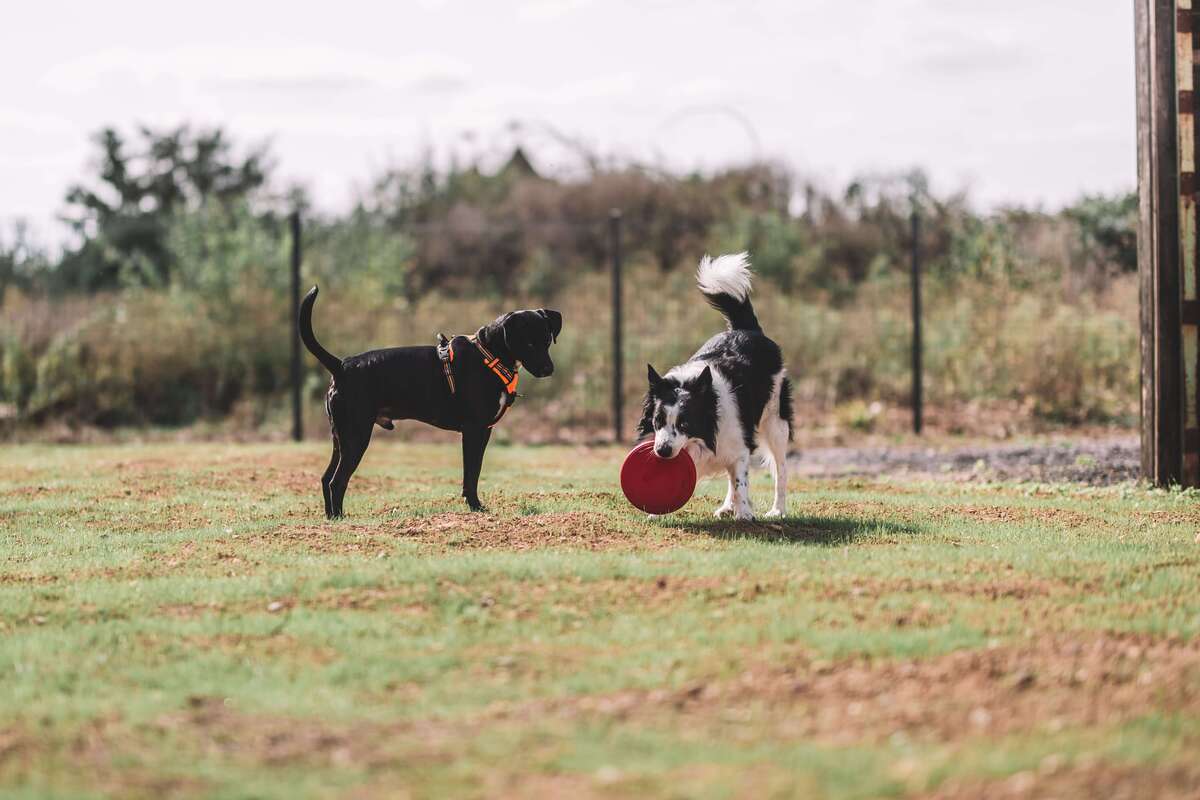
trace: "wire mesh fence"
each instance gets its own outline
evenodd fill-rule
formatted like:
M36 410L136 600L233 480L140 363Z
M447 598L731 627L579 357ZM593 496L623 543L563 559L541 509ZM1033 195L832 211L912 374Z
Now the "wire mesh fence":
M444 222L407 223L392 229L392 236L411 238L414 247L437 250L429 240L444 236L476 236L482 242L509 235L523 235L531 228L573 239L571 252L577 255L580 237L603 243L594 247L592 260L556 260L555 247L543 244L532 262L509 265L490 282L480 282L473 290L435 291L410 298L402 290L393 296L375 296L369 303L350 308L341 291L342 271L330 263L313 265L316 273L327 275L328 300L318 309L319 326L334 320L334 335L343 339L328 346L341 354L395 344L432 343L437 333L470 334L493 319L516 308L554 307L564 314L564 329L553 351L557 367L553 379L522 383L522 394L527 397L512 413L513 428L540 438L623 441L632 438L640 415L641 398L646 388L646 365L653 363L661 371L684 361L724 324L696 292L692 270L661 270L642 264L630 271L627 262L622 212L615 209L606 217L585 223L469 225L466 228ZM790 297L766 290L755 297L767 332L784 348L785 362L803 363L814 347L821 347L822 336L814 336L813 319L798 315ZM911 357L916 341L910 338L911 320L901 336L891 336L897 370L911 364L914 398L919 387L920 358ZM320 399L321 374L311 364L307 378L299 378L308 391L297 390L296 418L313 416L312 405ZM293 307L306 283L296 275L305 267L297 255L305 249L298 218L293 253ZM401 273L403 252L392 250L385 240L380 271ZM919 313L916 279L919 269L919 248L912 247L913 314ZM550 269L555 274L538 280L527 280L531 271ZM359 257L373 263L381 257L379 252L361 251ZM919 426L919 404L914 409L914 425ZM487 253L472 253L472 257L486 259Z
M363 271L328 262L328 250L300 261L300 288L319 280L322 291L313 320L323 344L340 355L396 344L432 344L437 334L470 334L505 313L522 308L553 307L565 313L564 330L552 352L557 367L553 378L542 381L526 378L521 385L522 398L496 435L502 440L518 430L537 438L589 440L623 438L633 430L627 414L635 388L625 382L627 349L622 342L620 268L621 223L619 213L587 223L460 225L443 222L406 223L390 229L393 237L410 240L410 248L438 251L437 237L475 237L483 242L524 234L532 227L539 231L543 242L531 263L509 264L484 279L485 270L476 270L476 280L463 286L454 274L437 276L438 289L407 293L403 275L412 250L392 249L388 239L375 239L372 246L359 243L359 252L343 256L378 265L370 271L377 286L364 292L362 285L353 286ZM300 414L309 432L315 427L325 376L308 359L301 375ZM554 237L572 238L575 252L578 238L590 239L595 256L587 261L555 259ZM315 231L302 229L298 251L315 252L308 246ZM379 273L391 274L391 280L374 278ZM486 252L470 254L483 261Z
M451 209L430 220L390 219L376 213L301 220L299 281L289 267L295 256L286 218L275 227L253 220L190 219L182 237L172 239L180 266L167 286L123 285L95 293L43 294L7 291L0 319L0 419L34 427L60 421L106 429L127 425L201 426L258 436L294 433L296 396L305 434L324 435L322 400L329 376L302 350L294 372L296 295L316 283L322 289L313 320L319 339L333 352L343 356L382 346L432 344L437 333L471 333L511 309L551 307L564 314L564 331L553 351L557 370L550 380L523 380L521 400L497 433L499 439L595 441L632 438L649 362L661 372L685 360L723 324L697 293L692 266L711 247L714 254L749 247L757 273L753 299L765 331L782 347L800 409L817 425L868 429L879 405L890 432L907 428L913 403L911 274L907 231L894 230L886 245L859 243L859 252L877 252L865 277L841 289L836 266L845 256L825 243L854 235L830 226L798 262L778 256L772 269L770 244L732 236L687 237L672 227L655 238L646 232L665 218L643 208L615 223L607 210L574 215L574 222L464 217ZM1071 293L1064 287L1074 272L1049 270L1058 254L1035 260L983 231L959 240L961 265L930 244L938 226L930 218L924 321L925 402L934 428L951 431L947 415L974 415L991 430L989 403L1004 403L1012 419L1046 420L1048 424L1125 418L1136 398L1136 284L1119 275L1104 292ZM821 270L823 288L789 281L778 265L795 270ZM400 426L404 436L420 435L421 426ZM675 242L670 251L659 251L655 242Z

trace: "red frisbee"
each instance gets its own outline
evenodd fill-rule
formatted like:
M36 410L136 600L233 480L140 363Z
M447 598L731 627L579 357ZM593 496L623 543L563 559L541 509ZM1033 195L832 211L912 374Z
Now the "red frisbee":
M652 514L664 514L673 512L683 507L692 496L697 482L697 473L694 462L685 449L672 459L663 459L653 453L654 440L647 440L637 445L626 457L620 471L620 480L623 492L630 503L640 510Z

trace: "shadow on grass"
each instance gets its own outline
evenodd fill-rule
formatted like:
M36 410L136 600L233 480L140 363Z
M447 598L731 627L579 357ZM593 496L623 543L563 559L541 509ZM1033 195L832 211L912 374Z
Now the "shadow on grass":
M748 540L803 545L826 546L848 545L866 536L877 542L920 533L921 529L911 525L876 519L810 516L800 515L776 519L747 522L728 520L712 520L681 523L676 527L727 541Z

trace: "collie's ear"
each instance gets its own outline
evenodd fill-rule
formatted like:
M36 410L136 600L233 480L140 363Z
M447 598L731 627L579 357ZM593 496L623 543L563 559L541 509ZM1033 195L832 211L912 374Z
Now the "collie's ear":
M706 366L700 374L695 380L692 386L693 390L710 390L713 384L713 380L711 366Z
M640 441L643 438L654 433L653 419L656 406L655 399L652 391L648 391L643 400L642 414L636 429L636 441Z
M545 318L550 328L552 339L555 343L562 328L562 317L561 313L555 310L542 308L535 312Z
M647 364L648 381L651 387L654 387L663 382L662 379L651 364Z

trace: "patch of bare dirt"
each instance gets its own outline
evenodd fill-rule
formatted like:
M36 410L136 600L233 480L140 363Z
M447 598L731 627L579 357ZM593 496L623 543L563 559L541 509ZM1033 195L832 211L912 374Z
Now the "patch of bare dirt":
M1161 640L1141 635L1049 636L1012 646L957 652L926 660L852 660L837 664L798 657L793 664L750 667L736 678L701 682L679 690L632 691L494 708L497 716L592 715L621 719L683 716L689 725L719 724L723 720L753 717L768 723L777 736L821 741L835 746L884 739L898 733L950 742L967 735L1001 736L1020 732L1115 724L1161 709L1183 714L1200 712L1200 642Z
M43 470L32 468L26 465L16 458L11 458L0 464L0 481L22 484L34 482L42 474Z
M28 725L12 725L0 730L0 774L9 779L31 776L42 782L47 776L46 763L56 767L54 785L61 791L70 787L105 796L136 798L179 797L202 793L209 786L197 777L174 775L156 771L141 758L120 758L134 754L150 752L150 748L117 715L95 718L86 723L65 742L51 742Z
M247 657L277 660L303 661L320 665L331 663L341 656L335 648L323 647L299 640L287 634L276 633L265 635L229 634L188 636L179 641L188 646L206 650L219 650L226 653ZM144 642L152 647L162 644L158 640ZM280 611L283 604L279 601L273 601L280 605Z
M1108 800L1194 800L1200 796L1200 764L1150 765L1137 766L1102 763L1094 763L1063 768L1051 755L1035 770L1020 772L1000 780L986 781L954 779L927 796L925 800L1039 800L1043 798L1104 798Z
M49 497L66 493L72 490L68 487L54 487L41 484L32 484L11 488L0 492L0 496L13 497L27 500L36 498Z
M606 791L606 786L619 780L620 772L611 767L601 769L595 778L577 774L529 774L525 775L499 774L488 776L485 782L484 797L498 797L521 798L527 800L561 800L566 797L575 800L592 800L615 797L612 791ZM624 792L617 792L615 796L622 796ZM615 778L607 777L611 771Z
M237 603L173 604L159 606L158 612L169 616L191 618L209 613L282 612L298 606L326 609L384 611L417 618L428 614L432 603L430 592L442 600L452 597L475 603L492 614L505 618L530 619L550 609L571 611L583 619L595 609L635 605L641 610L677 603L690 597L748 602L763 595L788 591L792 584L786 578L672 577L661 576L656 578L586 581L578 577L532 583L521 581L491 586L482 593L477 587L445 580L438 580L435 587L407 584L381 587L359 587L327 590L301 600L284 597L268 600L259 599Z
M467 739L481 728L597 720L664 725L726 736L749 724L777 739L813 741L830 746L849 746L905 734L915 739L951 743L1037 731L1052 732L1074 726L1108 727L1160 710L1191 715L1200 712L1200 642L1100 633L1042 637L1013 645L953 653L926 660L850 660L836 664L796 655L789 663L750 667L734 678L699 682L682 688L641 690L493 705L480 714L463 719L341 722L244 712L215 697L193 696L184 708L160 715L151 725L132 729L114 718L90 722L58 755L96 769L98 784L128 796L188 789L171 777L112 769L121 753L144 752L149 735L209 756L258 765L303 764L391 771L452 764ZM930 798L1141 797L1194 798L1200 785L1200 766L1121 766L1093 761L1066 763L1051 756L1035 771L998 780L956 779L939 787ZM0 767L9 772L38 757L50 746L26 730L0 728ZM532 796L597 785L596 780L530 778L530 785L499 769L495 789L517 788ZM208 645L241 648L245 641L216 636Z
M158 607L158 613L182 619L189 619L211 613L219 613L225 610L225 605L217 602L208 602L204 603L190 603L166 604Z
M584 500L603 503L619 503L624 507L625 502L618 491L592 491L579 489L568 491L534 491L522 494L522 498L527 497L531 500L536 501L543 500L577 502Z
M572 604L578 604L579 615L586 615L593 608L611 608L632 603L642 609L674 603L691 596L718 597L725 599L750 599L771 591L782 591L785 585L761 581L746 582L722 577L662 577L643 580L633 579L586 581L579 578L568 578L532 583L522 581L491 586L484 592L473 586L440 579L432 591L443 599L452 597L475 602L492 613L504 617L530 619L550 608L572 611ZM422 586L405 585L385 588L358 588L329 591L305 601L305 605L328 608L374 610L386 608L395 612L410 615L420 615L428 611L424 594L432 590Z
M617 529L603 514L586 512L544 513L510 517L465 512L440 514L404 523L395 533L439 548L524 550L548 548L567 548L593 550L628 549L662 549L685 535L682 531L663 529L655 536L641 527L630 530Z
M760 574L712 576L661 576L643 579L628 578L588 581L578 578L565 578L534 583L523 581L494 585L482 592L477 587L440 579L434 587L408 584L327 590L301 600L280 598L232 604L172 604L159 607L159 613L186 618L214 612L249 613L266 609L268 602L277 602L287 609L297 605L314 608L373 611L383 610L408 616L422 616L430 612L430 592L442 600L452 597L477 604L504 619L533 619L550 608L571 611L584 619L597 607L612 609L633 605L643 611L677 604L692 598L723 603L752 602L764 596L795 594L845 604L858 624L872 627L931 627L944 624L954 612L950 607L936 608L924 601L908 606L895 606L895 595L927 594L997 600L1029 600L1070 592L1072 585L1029 578L965 577L961 580L859 579L850 584L830 583L812 575ZM828 619L821 624L831 628L843 627L846 623Z
M1130 515L1135 519L1149 522L1153 524L1192 525L1200 528L1200 508L1188 508L1179 510L1156 510L1134 511Z
M453 759L454 745L460 740L451 726L440 723L408 723L387 725L367 722L339 723L292 719L284 716L246 713L233 709L220 698L195 696L190 698L186 709L160 716L154 725L165 734L180 733L195 740L208 754L261 764L317 763L332 766L355 765L376 768L394 764L402 758L398 751L397 735L407 735L403 743L406 758L418 758L423 762L447 762Z
M40 574L34 575L22 573L0 573L0 585L11 584L24 584L45 585L57 582L59 577L52 574Z
M991 600L1012 599L1022 600L1037 597L1045 597L1070 591L1070 585L1027 576L1018 578L1008 578L996 576L989 571L987 575L961 580L919 580L906 578L890 579L856 579L848 585L841 583L824 588L820 593L823 599L838 601L853 601L861 599L875 599L885 595L918 593L978 598Z
M1009 523L1021 523L1034 522L1058 528L1069 529L1087 528L1092 529L1107 529L1113 527L1112 522L1097 516L1071 510L1051 507L1033 508L1005 506L952 505L928 510L928 516L939 519L953 516L970 518L975 521Z
M242 535L236 540L221 538L214 539L213 543L224 549L234 551L246 543L269 546L287 550L302 550L306 552L321 554L361 554L374 555L389 548L391 539L385 528L360 524L343 522L334 525L306 524L285 525L268 531Z
M320 499L320 477L324 471L325 463L310 462L291 466L275 464L256 466L240 466L196 473L188 477L189 484L203 488L242 493L247 492L260 496L278 493L310 495ZM406 482L395 478L370 474L356 474L353 480L353 494L373 494L385 491L394 491Z

